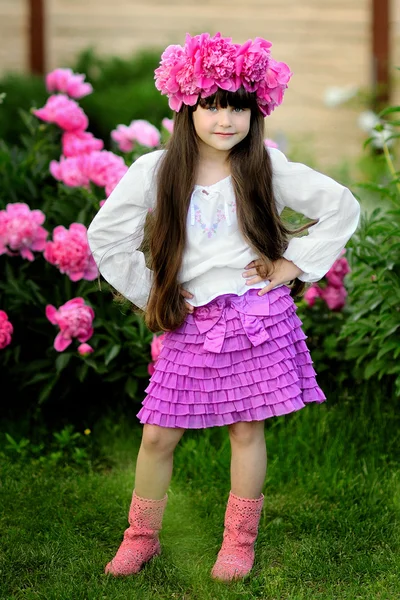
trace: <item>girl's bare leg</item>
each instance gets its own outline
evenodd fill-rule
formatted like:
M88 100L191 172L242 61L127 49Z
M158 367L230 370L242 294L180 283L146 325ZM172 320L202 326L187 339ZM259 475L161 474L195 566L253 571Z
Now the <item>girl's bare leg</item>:
M252 422L239 422L228 426L231 445L231 490L233 494L243 498L259 498L263 488L265 480L267 464L267 455L264 431L264 421L256 421Z
M174 450L184 433L184 429L160 427L156 425L144 424L141 444L138 455L136 464L135 483L135 492L139 497L157 500L162 499L165 495L168 489L172 475Z

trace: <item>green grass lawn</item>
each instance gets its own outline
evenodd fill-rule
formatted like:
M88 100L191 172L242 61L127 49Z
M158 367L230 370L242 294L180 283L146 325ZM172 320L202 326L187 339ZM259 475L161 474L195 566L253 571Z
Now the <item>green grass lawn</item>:
M266 431L269 465L265 489L266 499L256 550L256 562L250 577L244 581L226 584L213 581L209 575L221 542L223 517L229 488L229 442L226 429L186 432L175 453L175 464L161 538L163 552L135 576L118 580L103 574L104 566L115 553L127 524L127 513L134 482L134 466L142 429L135 423L104 421L93 427L92 435L108 460L102 468L89 469L32 464L2 460L0 496L0 599L87 600L171 599L188 600L251 599L276 600L395 600L400 598L399 512L400 494L395 413L382 416L378 408L321 405L308 407L296 414L269 422Z

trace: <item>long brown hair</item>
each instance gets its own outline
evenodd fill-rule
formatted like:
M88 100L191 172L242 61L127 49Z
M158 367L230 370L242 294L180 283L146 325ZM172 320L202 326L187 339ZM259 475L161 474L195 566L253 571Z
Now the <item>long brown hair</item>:
M147 232L150 266L153 272L153 283L145 315L147 327L153 332L173 330L182 324L187 313L178 278L182 263L186 237L186 220L199 160L199 149L192 114L197 107L183 105L181 111L176 114L173 131L157 172L157 200L155 209L149 217ZM288 237L302 231L317 222L313 221L295 230L289 230L280 219L275 203L272 182L272 164L264 143L264 118L257 106L255 95L242 89L234 93L220 90L213 96L199 101L200 106L204 107L216 104L221 107L251 108L250 130L246 137L231 149L229 156L230 169L236 200L238 221L242 234L250 246L264 262L259 274L266 279L273 269L273 261L280 259L288 244ZM305 284L297 279L291 282L291 295L297 296L304 292Z

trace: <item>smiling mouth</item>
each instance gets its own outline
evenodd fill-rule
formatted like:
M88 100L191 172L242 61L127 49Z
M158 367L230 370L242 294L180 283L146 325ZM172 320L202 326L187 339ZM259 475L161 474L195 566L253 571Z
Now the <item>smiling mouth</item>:
M214 135L225 136L226 136L226 137L234 135L234 133L217 133Z

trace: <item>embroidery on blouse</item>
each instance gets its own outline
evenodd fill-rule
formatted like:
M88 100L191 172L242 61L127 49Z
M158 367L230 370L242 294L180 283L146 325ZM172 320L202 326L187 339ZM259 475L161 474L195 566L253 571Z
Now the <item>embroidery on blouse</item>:
M230 201L229 204L226 200L223 205L221 202L217 207L216 218L215 222L208 226L203 220L202 212L200 206L194 203L192 198L192 202L190 208L190 220L191 226L195 226L197 222L205 234L210 238L217 233L217 230L220 223L225 220L230 227L231 221L229 210L230 209L232 213L236 213L236 201ZM210 193L205 190L202 190L202 194L211 197L215 195L215 193Z
M226 219L225 214L223 210L223 204L218 205L217 210L216 219L217 219L214 223L208 226L203 222L201 210L199 206L195 204L194 206L195 212L195 222L199 223L200 226L209 239L216 233L220 222Z

